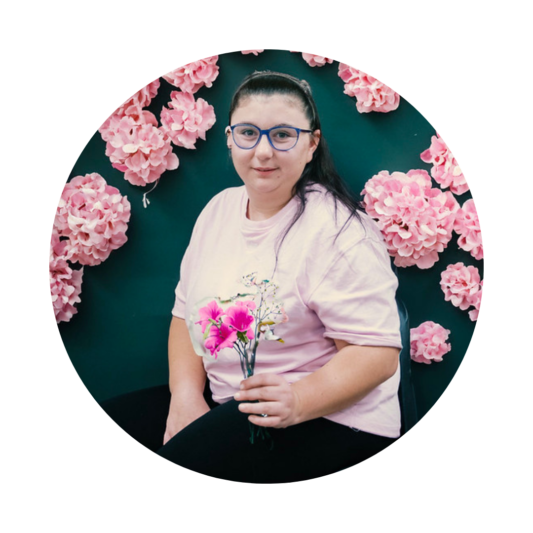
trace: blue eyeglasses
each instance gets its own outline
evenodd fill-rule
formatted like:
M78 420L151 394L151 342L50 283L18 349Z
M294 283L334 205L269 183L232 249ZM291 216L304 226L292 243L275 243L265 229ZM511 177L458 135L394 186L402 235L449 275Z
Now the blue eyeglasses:
M251 149L258 145L263 135L266 135L270 144L275 150L282 151L288 151L295 147L299 139L300 133L312 133L312 130L303 129L290 126L277 126L269 129L263 130L251 124L237 124L230 127L233 139L235 143L239 148L247 150Z

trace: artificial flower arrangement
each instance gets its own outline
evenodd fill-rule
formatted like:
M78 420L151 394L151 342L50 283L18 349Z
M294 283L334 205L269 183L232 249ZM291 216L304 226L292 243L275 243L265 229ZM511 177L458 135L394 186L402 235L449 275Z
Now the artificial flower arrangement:
M456 307L462 310L466 310L473 307L469 312L469 316L472 321L476 321L478 317L481 301L483 282L480 278L479 269L473 265L466 266L461 262L449 265L441 274L441 279L440 286L445 296L445 300L450 302Z
M166 81L180 89L171 93L171 101L168 108L163 107L160 118L161 126L154 114L143 108L149 105L160 88L160 81L156 80L139 91L118 108L104 123L98 130L106 144L106 153L114 168L124 172L124 178L133 185L144 186L153 183L152 191L157 185L161 176L165 171L178 169L179 159L173 152L171 143L189 149L194 149L197 138L205 139L205 132L212 127L215 122L214 108L202 99L196 100L192 95L204 86L209 87L218 76L217 55L185 65L162 76ZM146 208L150 203L145 192L143 196L143 204Z
M259 49L255 50L243 50L240 52L244 55L252 54L256 56L260 53L264 52L264 49L259 50Z
M367 181L363 190L365 210L376 221L384 237L389 253L394 259L394 264L399 267L417 266L421 269L428 269L438 261L440 253L445 249L451 239L456 213L459 209L459 205L453 195L438 188L433 188L430 176L425 170L411 170L407 173L382 171Z
M432 164L431 175L442 188L449 188L453 194L460 195L469 190L469 187L461 170L455 158L439 134L432 136L430 147L421 153L420 157L424 162Z
M170 108L163 107L161 114L162 131L167 135L176 146L183 147L187 149L195 149L195 144L198 138L206 140L206 131L210 129L214 124L216 120L213 106L208 104L206 100L198 97L197 101L191 93L176 91L170 93L171 100L169 103Z
M52 234L50 249L49 266L49 273L50 289L56 322L68 322L77 312L76 304L81 302L80 295L83 276L83 267L78 270L73 270L68 261L68 252L66 251L67 241L61 241L57 229L54 227Z
M83 269L73 270L68 262L89 266L95 266L107 259L112 251L121 247L127 240L126 233L130 216L131 207L127 197L121 195L119 190L107 184L106 180L99 173L93 173L83 176L77 176L65 185L57 208L53 226L49 264L50 278L50 287L56 322L68 322L77 311L74 305L80 302L80 298Z
M190 63L172 71L163 76L167 82L185 92L192 94L196 93L203 86L210 88L217 77L219 73L219 68L217 64L218 60L218 54L201 60Z
M481 230L476 208L473 199L468 199L457 212L454 224L454 231L459 235L458 246L462 249L470 253L475 259L480 260L484 258Z
M283 308L283 303L276 299L277 286L271 281L258 279L256 273L243 276L242 281L248 291L238 294L226 299L216 297L210 300L208 304L198 309L198 314L192 323L200 325L203 333L203 349L216 359L221 349L233 349L239 357L244 380L250 377L254 374L258 346L264 341L273 341L284 343L283 339L275 334L274 329L276 325L287 322L288 317ZM250 440L253 444L256 438L271 439L267 429L250 423ZM194 334L191 330L191 338L196 339Z
M302 53L302 57L309 66L314 67L323 67L324 65L333 63L333 59L322 56L316 55L314 54ZM290 52L298 53L294 51Z
M356 107L359 113L367 113L372 111L386 113L394 110L398 108L400 101L400 96L389 87L373 77L359 70L342 63L339 64L338 76L345 82L344 93L352 97L356 97Z
M427 321L410 330L410 354L412 360L419 363L430 364L433 362L442 362L443 356L451 350L451 344L446 342L451 331L432 321Z

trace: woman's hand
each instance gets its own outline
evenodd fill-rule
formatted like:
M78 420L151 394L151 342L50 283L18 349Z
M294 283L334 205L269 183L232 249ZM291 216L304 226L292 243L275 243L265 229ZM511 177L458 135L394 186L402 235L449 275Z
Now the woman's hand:
M234 399L240 402L239 408L241 412L250 414L249 421L259 426L266 427L283 428L299 423L299 400L297 394L289 383L282 377L275 374L264 373L253 376L241 382L241 391L235 394ZM247 403L258 400L260 403ZM260 416L263 414L269 415L266 417Z
M164 445L179 432L194 421L210 411L210 409L204 398L202 397L193 401L183 402L174 401L174 398L172 399L167 420L165 434L164 432L163 445Z

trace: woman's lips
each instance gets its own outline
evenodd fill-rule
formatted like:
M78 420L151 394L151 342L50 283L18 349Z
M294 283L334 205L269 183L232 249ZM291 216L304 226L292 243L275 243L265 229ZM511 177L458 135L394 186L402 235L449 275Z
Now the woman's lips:
M260 174L263 175L267 175L275 171L276 169L277 168L265 167L254 167L254 170Z

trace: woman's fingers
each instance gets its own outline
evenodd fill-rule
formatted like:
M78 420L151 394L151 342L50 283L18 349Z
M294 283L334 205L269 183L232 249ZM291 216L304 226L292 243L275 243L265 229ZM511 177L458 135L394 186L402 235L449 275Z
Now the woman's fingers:
M244 413L257 415L261 415L265 414L269 416L267 417L278 415L280 414L282 406L279 402L269 401L271 402L247 403L243 403L239 404L239 410Z
M258 426L275 428L276 427L281 427L281 418L278 416L273 416L263 417L255 415L250 415L248 418L250 422Z
M258 400L269 401L276 400L280 397L280 392L279 387L275 386L261 386L263 387L258 387L240 391L234 395L234 399L238 401L253 401Z

